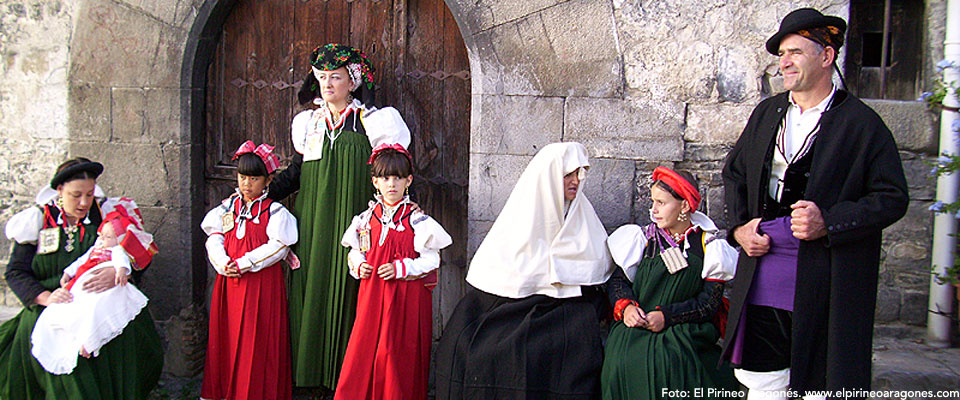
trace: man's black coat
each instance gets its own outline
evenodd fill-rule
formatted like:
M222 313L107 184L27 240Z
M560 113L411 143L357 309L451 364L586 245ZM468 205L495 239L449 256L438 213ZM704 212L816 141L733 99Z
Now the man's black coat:
M830 108L822 114L820 130L816 138L804 199L814 202L821 209L828 235L815 241L801 241L798 257L797 280L792 323L791 366L790 388L796 391L834 389L868 389L871 381L871 350L882 230L905 215L908 203L907 187L898 150L891 133L878 115L861 101L843 90L838 90ZM789 105L787 92L762 101L754 110L745 129L727 159L722 172L728 216L732 227L738 227L761 215L761 204L766 195L776 133ZM757 260L741 251L731 296L731 306L724 344L724 356L728 358L747 294L753 278ZM735 242L731 233L728 240Z

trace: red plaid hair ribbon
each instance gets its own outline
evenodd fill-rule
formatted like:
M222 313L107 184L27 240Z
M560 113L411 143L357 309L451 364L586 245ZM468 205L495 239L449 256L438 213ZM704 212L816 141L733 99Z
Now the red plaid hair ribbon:
M279 167L279 157L272 153L274 146L264 143L257 146L250 140L246 140L237 150L232 160L236 160L241 155L249 153L253 153L262 159L265 165L269 175Z
M387 149L392 149L397 151L403 154L412 162L412 157L409 153L403 146L397 143L388 144L384 143L379 145L373 149L370 157L367 164L372 164L375 159L379 154L381 152Z

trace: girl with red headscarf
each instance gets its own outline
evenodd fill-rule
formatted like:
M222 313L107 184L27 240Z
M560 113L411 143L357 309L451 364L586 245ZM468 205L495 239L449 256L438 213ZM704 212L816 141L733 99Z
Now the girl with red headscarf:
M729 397L716 390L736 390L730 367L717 368L720 352L717 340L721 337L724 283L733 278L738 254L725 240L717 240L717 228L711 219L697 210L702 198L693 175L658 166L653 173L654 184L650 188L652 222L648 226L626 225L619 228L608 238L608 248L617 267L607 284L608 297L614 308L615 323L608 338L601 378L603 399L647 399L666 398L668 393L686 393L686 397Z

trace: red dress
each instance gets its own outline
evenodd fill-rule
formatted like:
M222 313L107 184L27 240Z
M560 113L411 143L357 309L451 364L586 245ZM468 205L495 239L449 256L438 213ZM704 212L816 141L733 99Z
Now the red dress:
M376 273L376 268L385 263L405 258L415 259L420 256L414 249L414 233L410 221L410 212L394 217L395 225L404 227L404 231L390 230L381 247L378 243L381 227L382 205L377 204L369 221L371 248L366 254L366 262L374 268L374 272L369 278L361 280L358 294L357 315L349 341L335 395L336 400L354 399L359 400L426 399L429 369L432 328L432 304L431 291L425 284L435 281L435 271L430 272L426 278L415 280L381 279Z
M290 399L292 395L289 331L284 274L279 262L260 271L243 273L239 278L230 278L218 274L212 292L208 343L201 396L206 399L257 400ZM236 238L237 227L225 233L224 247L230 258L235 259L268 242L267 225L269 221L271 200L266 199L261 209L259 224L244 220L246 233L242 239ZM234 204L233 210L238 209L238 204Z

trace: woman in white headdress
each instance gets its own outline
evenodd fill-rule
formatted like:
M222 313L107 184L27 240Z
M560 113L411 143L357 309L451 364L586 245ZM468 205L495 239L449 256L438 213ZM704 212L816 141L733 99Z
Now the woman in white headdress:
M533 159L521 176L496 221L475 254L466 279L471 287L458 304L441 338L436 358L436 398L441 399L523 399L532 398L593 399L599 397L599 374L602 362L602 329L599 322L603 315L604 297L596 285L603 284L612 272L610 255L605 244L607 234L590 202L579 189L589 167L586 150L580 143L555 143L544 147Z

